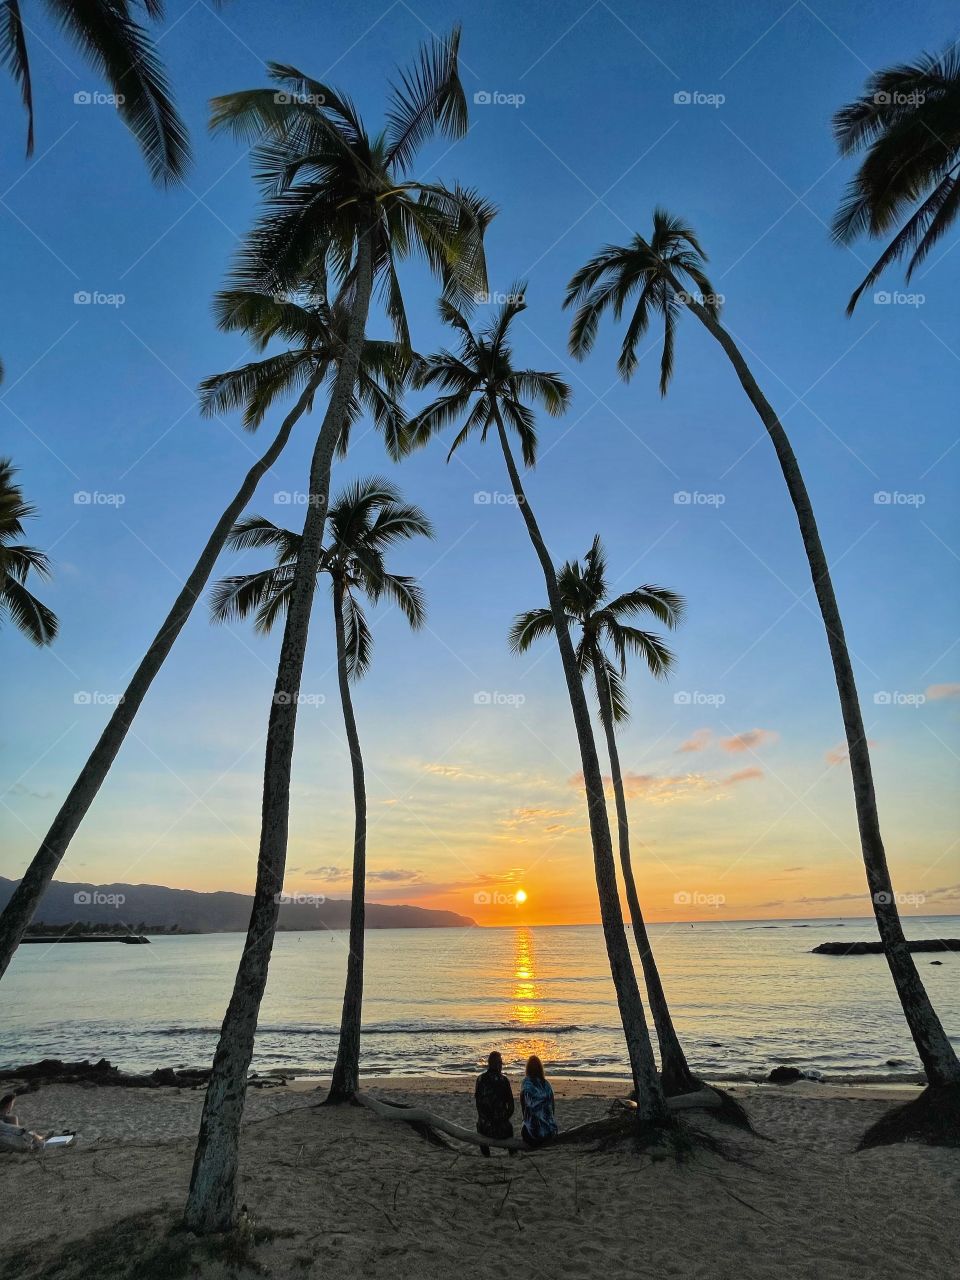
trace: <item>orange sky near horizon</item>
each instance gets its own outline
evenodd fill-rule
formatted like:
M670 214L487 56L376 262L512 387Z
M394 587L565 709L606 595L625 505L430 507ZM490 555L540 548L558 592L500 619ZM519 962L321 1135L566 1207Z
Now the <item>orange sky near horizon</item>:
M842 759L787 748L775 731L753 727L712 747L704 731L667 742L661 761L626 774L633 863L644 914L649 923L871 916L847 769ZM599 909L582 781L553 758L508 760L498 739L459 758L392 754L371 773L368 790L368 901L449 910L488 926L598 923ZM57 878L67 881L149 883L202 891L253 892L259 827L260 770L256 759L217 778L217 803L195 804L206 780L198 777L184 796L182 780L158 770L125 778L80 832ZM877 753L885 841L902 915L960 914L953 793L923 761ZM348 899L353 835L352 793L319 746L308 741L297 761L284 891ZM914 803L923 783L923 823Z

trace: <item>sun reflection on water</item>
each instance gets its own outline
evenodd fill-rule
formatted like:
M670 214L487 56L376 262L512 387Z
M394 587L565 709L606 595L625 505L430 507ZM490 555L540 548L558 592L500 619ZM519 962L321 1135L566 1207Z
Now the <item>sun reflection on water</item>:
M515 930L513 1001L512 1018L525 1026L534 1026L542 1021L542 1011L537 1004L540 994L536 981L532 931L528 928L520 927Z

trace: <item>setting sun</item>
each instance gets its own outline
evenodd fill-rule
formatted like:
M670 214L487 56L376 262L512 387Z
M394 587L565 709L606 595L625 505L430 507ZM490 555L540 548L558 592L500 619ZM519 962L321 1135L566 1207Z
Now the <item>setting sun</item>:
M526 891L522 889L518 889L515 894L515 902L518 904L524 904L527 900L527 895Z

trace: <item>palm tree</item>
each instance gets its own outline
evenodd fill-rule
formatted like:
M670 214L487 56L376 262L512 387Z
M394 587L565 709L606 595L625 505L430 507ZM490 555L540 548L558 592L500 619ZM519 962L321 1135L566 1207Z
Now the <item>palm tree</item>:
M463 422L449 450L448 459L475 432L484 442L492 428L497 434L515 498L542 569L580 749L604 936L638 1100L638 1122L647 1130L667 1123L666 1103L658 1078L644 1012L623 923L602 777L591 721L554 566L522 484L507 434L508 425L518 438L524 463L531 468L536 461L537 435L529 400L538 401L552 416L560 416L569 404L570 388L556 373L515 368L510 337L511 322L525 307L525 285L516 283L487 326L474 333L461 309L441 300L440 317L457 332L457 354L444 350L424 360L413 373L415 386L439 385L446 392L408 422L408 447L420 446L448 423Z
M320 558L320 571L331 579L339 691L351 761L355 809L355 826L348 961L337 1058L327 1102L345 1102L358 1090L364 959L366 841L367 831L364 769L350 686L369 669L374 639L357 595L365 595L372 603L387 598L401 610L412 628L419 628L425 620L424 594L414 579L388 572L383 555L396 542L418 536L434 536L429 520L418 507L402 503L398 490L381 476L355 482L332 503L328 517L329 541ZM275 564L265 571L223 579L213 590L212 615L220 623L256 613L256 630L267 634L287 609L301 537L262 518L252 517L237 524L229 540L234 548L269 547L275 551Z
M672 339L677 315L683 307L692 312L721 346L769 436L794 507L828 641L845 730L863 858L875 916L887 960L910 1030L930 1083L934 1085L960 1085L960 1064L928 997L904 937L881 834L869 751L854 675L827 560L803 476L782 423L760 389L736 344L719 320L718 299L704 273L705 256L691 228L657 208L650 243L638 235L625 247L608 246L577 272L569 284L564 306L578 305L569 341L573 355L582 359L593 346L602 314L610 309L618 320L628 301L634 307L621 348L619 369L626 380L637 366L636 347L655 314L663 316L665 340L660 389L665 392L672 366Z
M466 130L466 103L458 71L459 27L449 38L422 48L418 64L392 88L386 128L371 138L350 99L292 67L268 64L276 87L236 93L214 100L213 127L254 143L254 166L266 192L266 208L241 251L233 278L236 287L271 291L292 287L320 261L330 261L348 315L336 380L311 459L306 514L289 599L268 726L257 880L246 942L222 1027L205 1101L185 1214L186 1226L198 1233L227 1230L233 1221L239 1141L246 1082L275 931L286 856L290 780L299 690L320 555L332 460L351 410L373 288L378 283L399 339L409 345L403 300L395 263L415 253L424 256L452 300L486 287L482 240L493 209L474 192L411 180L407 175L422 144L436 132L459 138Z
M834 135L843 156L867 150L835 216L832 229L835 241L848 245L864 233L872 238L886 238L893 230L897 232L851 297L846 310L851 315L863 291L871 286L890 263L908 256L907 281L957 219L960 208L960 55L955 44L939 56L922 54L915 62L884 69L870 76L862 96L839 110L833 120ZM910 215L901 227L902 216L912 208Z
M274 439L250 469L218 521L182 589L135 672L42 843L0 917L0 975L1 979L70 843L100 789L151 686L201 595L234 525L252 497L261 479L277 462L300 418L312 408L314 397L325 382L332 384L343 349L342 304L327 305L321 272L302 284L296 301L286 294L227 291L217 297L218 324L225 330L243 329L254 346L262 349L278 334L297 343L291 350L205 379L200 388L200 410L208 416L245 405L244 421L249 430L257 430L271 406L287 393L299 393ZM397 387L408 372L410 354L390 343L368 343L362 351L358 395L383 430L388 446L397 457L398 418ZM341 443L345 443L356 404L352 398L341 430Z
M629 719L629 705L624 684L628 652L640 656L656 680L666 678L674 665L674 655L657 634L635 628L626 620L646 612L671 629L679 623L685 609L683 598L664 588L647 584L609 600L605 551L598 535L582 562L566 562L558 573L558 586L568 627L580 633L574 654L581 677L592 676L608 750L618 825L619 857L635 939L640 954L647 994L660 1048L662 1086L667 1096L694 1091L703 1086L689 1068L671 1017L641 909L631 859L627 808L615 728ZM552 610L540 607L517 616L508 638L513 651L524 654L538 638L555 632Z
M36 515L36 508L24 500L22 489L14 480L16 469L9 458L0 458L0 621L8 617L18 629L38 646L50 644L57 635L58 620L55 614L29 591L25 584L31 570L42 579L50 577L50 561L46 554L19 541L24 535L23 520Z
M182 179L190 160L188 133L172 99L165 71L146 30L137 20L140 8L151 21L163 19L164 0L50 0L45 5L58 27L70 39L96 74L104 77L115 97L118 113L136 137L154 180L164 185ZM4 0L0 9L0 58L18 85L27 115L27 158L34 152L34 115L33 92L25 23L22 18L21 0Z

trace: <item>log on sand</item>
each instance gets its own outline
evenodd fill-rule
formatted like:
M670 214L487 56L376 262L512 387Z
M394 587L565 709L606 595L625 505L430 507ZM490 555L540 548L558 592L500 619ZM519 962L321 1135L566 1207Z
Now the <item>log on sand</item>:
M358 1103L382 1118L423 1126L461 1141L475 1145L515 1151L533 1151L521 1138L498 1139L481 1135L422 1107L417 1107L383 1101L359 1090L354 1096ZM711 1088L666 1099L670 1111L698 1108L718 1108L723 1104L721 1099ZM548 1147L581 1141L593 1141L609 1129L609 1122L592 1121L563 1131ZM629 1116L629 1108L636 1104L626 1104L625 1116Z

